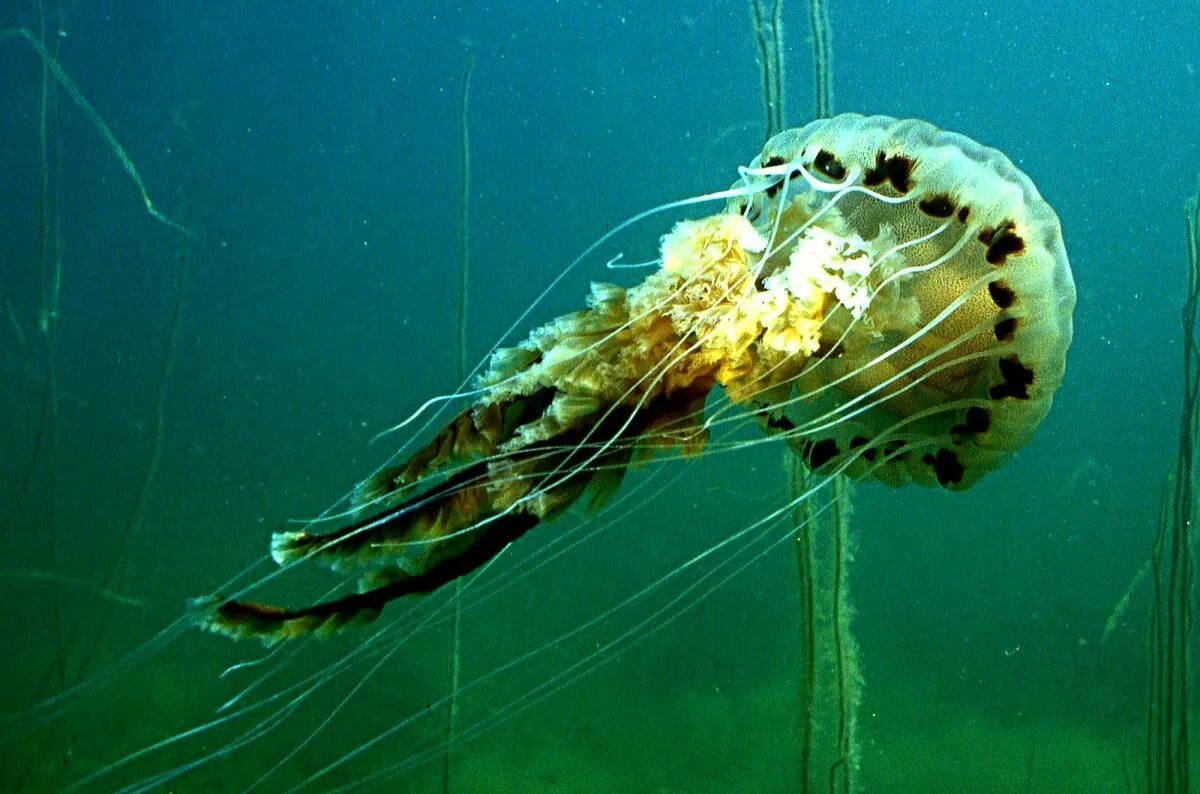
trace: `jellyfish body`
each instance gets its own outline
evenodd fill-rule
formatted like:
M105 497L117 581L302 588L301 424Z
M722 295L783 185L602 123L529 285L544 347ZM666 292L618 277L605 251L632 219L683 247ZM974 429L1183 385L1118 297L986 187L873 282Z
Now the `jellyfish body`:
M218 598L201 622L213 631L272 642L373 619L394 598L429 592L482 566L537 524L554 519L589 490L610 493L633 460L666 449L692 456L704 451L711 429L736 410L753 416L816 471L962 490L1010 459L1044 418L1063 376L1075 293L1057 217L1030 181L1002 153L920 121L846 114L778 134L741 174L722 213L681 222L662 238L660 268L634 287L594 283L586 308L535 329L522 344L493 352L477 400L401 466L379 471L358 489L363 518L332 533L287 532L274 535L271 556L282 565L317 560L339 571L361 573L359 592L295 610ZM713 390L723 390L729 404L709 411Z

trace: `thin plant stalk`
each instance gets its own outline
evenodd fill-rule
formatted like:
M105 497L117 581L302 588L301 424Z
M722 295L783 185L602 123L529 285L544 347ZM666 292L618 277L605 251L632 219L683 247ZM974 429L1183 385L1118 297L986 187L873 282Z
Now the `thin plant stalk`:
M861 696L862 682L857 642L850 628L853 615L848 576L854 553L850 521L851 511L850 486L846 476L836 476L834 483L833 530L833 595L830 622L833 634L834 668L836 699L836 758L828 770L829 792L848 792L854 790L860 752L857 736L857 715Z
M798 711L800 739L799 776L799 791L805 794L811 791L814 739L817 732L815 703L817 687L815 616L816 602L815 581L811 573L815 566L812 532L814 523L808 500L801 498L808 490L810 476L799 456L789 450L785 453L789 487L789 497L795 501L792 517L793 523L796 527L795 548L798 575L797 584L799 599L801 649Z
M471 82L474 66L474 54L469 52L462 83L460 129L459 261L459 277L457 301L457 334L456 381L461 383L467 372L467 323L469 276L469 218L470 170L469 103ZM447 707L442 764L442 792L448 794L452 789L452 749L456 734L456 726L459 707L458 698L461 674L461 613L462 579L456 579L453 585L453 611L451 623L451 655L448 673L449 698Z
M44 67L87 118L119 161L138 191L146 211L157 221L188 237L194 236L190 230L161 211L152 199L138 170L123 146L103 118L82 92L71 76L65 72L58 61L56 52L58 37L54 37L55 51L49 50L41 39L25 29L1 29L0 41L14 37L24 39L42 60Z
M824 0L809 0L810 24L814 61L814 110L816 118L825 118L833 115L832 79L832 53L831 30L827 9Z
M43 288L42 305L38 313L38 330L45 338L46 359L52 359L58 314L58 299L61 289L61 262L57 244L59 237L56 202L49 189L49 141L57 106L50 87L55 83L72 100L120 163L138 191L145 208L152 218L190 238L195 237L191 231L162 212L150 196L138 169L113 131L58 61L59 36L49 37L50 47L46 45L44 10L40 1L37 5L39 34L23 28L0 29L0 43L11 39L25 41L42 62L42 75L38 117L38 142L40 176L38 214L38 246ZM56 383L48 375L44 388L44 396L33 436L33 449L8 509L0 523L0 537L10 532L28 497L43 449L43 440L55 436L56 416L52 415L57 402ZM54 465L49 465L52 478ZM58 145L55 135L55 153Z
M29 495L40 463L44 463L47 512L42 521L50 570L61 567L62 547L58 524L58 402L56 348L62 278L61 241L58 212L60 156L56 94L47 61L43 58L37 112L37 151L38 173L36 220L37 242L37 266L40 272L41 304L38 312L45 376L40 410L29 461L5 525L9 529ZM66 644L64 622L64 597L61 581L49 581L49 631L53 641L53 656L43 673L38 691L61 690L66 684ZM58 7L55 1L52 22L44 5L40 0L35 5L39 47L49 27L57 29ZM61 783L66 773L66 757L65 753L53 757L45 769L46 780ZM63 742L57 725L45 740L48 746L61 747ZM38 770L29 764L17 780L17 788L24 788L26 780ZM54 36L52 46L57 47L59 41Z
M782 18L783 0L750 0L752 30L760 64L761 88L764 111L764 136L767 140L784 129L784 88L783 27Z
M802 499L813 477L795 452L789 450L787 465L789 492L795 503L794 513L800 629L799 722L799 790L806 794L813 791L848 792L856 790L860 750L857 732L857 715L863 686L857 643L850 626L854 615L848 577L853 557L850 487L845 477L837 477L833 484L834 505L831 517L813 517ZM782 1L751 0L752 29L762 69L761 80L767 139L784 129L783 100L784 75ZM824 0L810 0L809 12L814 60L814 111L817 118L832 114L830 23Z
M1191 649L1195 592L1192 525L1196 517L1195 490L1196 467L1195 448L1200 432L1200 341L1197 337L1200 314L1200 193L1186 203L1186 231L1188 262L1187 296L1182 315L1183 345L1183 398L1177 454L1164 486L1158 523L1151 553L1150 564L1153 597L1148 638L1149 666L1146 743L1146 783L1149 794L1190 791L1190 738L1189 709L1192 705L1191 674Z
M49 569L22 571L24 579L50 583L50 628L56 655L47 669L41 686L64 690L68 680L63 585L86 586L84 581L61 572L63 546L58 524L59 402L57 350L63 280L63 265L59 203L61 188L61 136L59 130L59 90L74 103L120 163L138 192L150 217L192 239L192 232L160 211L150 196L139 171L114 133L59 61L60 9L58 0L35 1L36 33L24 28L0 29L0 41L24 41L40 60L41 69L36 131L38 176L36 218L37 266L40 272L41 296L36 329L41 337L45 376L37 423L33 432L30 456L0 526L0 536L11 533L28 500L39 472L44 470L47 513L39 523L48 544ZM47 746L63 748L62 762L47 770L49 781L66 772L66 741L53 735L46 739ZM122 602L105 586L94 591L114 603ZM8 303L10 319L22 345L24 336ZM30 766L24 777L36 771Z

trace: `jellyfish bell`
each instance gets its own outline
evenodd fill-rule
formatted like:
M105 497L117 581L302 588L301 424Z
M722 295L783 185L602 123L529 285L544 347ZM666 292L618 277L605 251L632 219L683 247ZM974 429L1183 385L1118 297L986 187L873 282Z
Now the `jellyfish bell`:
M594 284L585 309L538 327L519 345L494 351L474 403L403 464L377 473L359 489L363 518L333 532L288 531L273 536L271 554L281 566L314 560L340 571L364 572L358 591L306 607L283 608L237 599L222 599L202 622L213 631L272 642L372 620L397 597L428 593L481 567L535 526L558 516L592 487L612 488L638 452L674 449L688 456L703 451L713 427L729 420L729 406L706 418L710 392L722 390L732 406L748 408L766 429L781 434L812 469L883 480L964 489L1012 457L1046 414L1063 375L1075 293L1057 217L1027 177L999 152L921 121L845 114L776 135L743 173L723 213L679 223L662 238L660 268L634 287Z
M795 397L758 399L768 425L806 429L789 437L798 453L817 470L839 469L897 486L910 482L962 490L1007 461L1027 442L1048 411L1064 374L1066 352L1071 340L1075 290L1057 216L1030 180L1002 152L922 121L845 114L781 133L771 139L747 170L788 174L787 191L781 184L734 203L764 227L779 218L778 238L798 240L790 255L821 246L842 246L840 277L856 271L854 263L871 263L865 277L838 293L839 303L821 330L821 345L833 352L805 369L791 386ZM782 255L790 249L783 245L765 272L783 267Z

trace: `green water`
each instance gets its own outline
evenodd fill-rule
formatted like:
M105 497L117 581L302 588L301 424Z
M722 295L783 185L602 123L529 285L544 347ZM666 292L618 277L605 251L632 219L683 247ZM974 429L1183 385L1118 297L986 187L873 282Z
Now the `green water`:
M0 351L0 635L6 663L0 685L0 787L54 792L134 752L220 716L218 707L270 670L250 703L345 658L382 628L396 631L445 604L395 605L376 626L292 649L221 677L228 666L267 657L267 650L188 630L134 667L125 657L182 614L187 598L206 593L266 554L270 531L321 512L388 456L403 439L370 440L433 395L452 390L458 208L459 79L473 45L470 354L477 359L577 253L620 220L652 204L727 186L761 145L758 77L743 4L694 3L392 9L376 3L318 6L305 15L253 4L63 6L58 58L130 153L156 202L196 232L190 241L150 218L110 147L60 90L52 119L63 279L55 349L57 438L35 437L46 388L42 274L38 264L38 59L21 40L0 41ZM1162 479L1175 448L1180 394L1178 318L1185 284L1182 209L1200 165L1200 50L1195 7L1100 3L1088 10L887 2L880 8L832 2L837 108L920 116L1003 149L1030 175L1060 215L1080 294L1067 380L1038 436L1006 467L963 494L864 485L855 489L854 627L865 684L858 721L863 792L1144 792L1148 587L1143 581L1107 637L1104 625L1149 553ZM501 716L452 751L453 791L797 791L799 646L795 558L783 527L746 549L746 568L699 601L723 552L594 625L613 606L783 503L787 491L780 443L634 471L623 491L634 494L588 528L611 525L463 615L461 729ZM84 790L113 791L226 748L227 753L162 787L178 791L284 791L381 736L304 790L323 791L362 780L366 790L440 791L443 708L450 632L437 617L369 674L370 662L330 679L252 743L232 746L268 709L133 760ZM156 400L181 255L188 266L178 349L165 394L161 463L151 483L145 519L122 547L154 447ZM803 10L788 16L790 118L803 121L809 86ZM586 518L575 513L515 544L486 575L498 583ZM613 278L600 256L561 284L528 324L579 306L588 280ZM268 587L262 596L300 603L325 593L338 579L315 569ZM668 218L643 223L620 244L632 262L651 257ZM25 709L82 680L89 683L47 724ZM35 26L32 9L0 12L0 26ZM583 626L565 641L525 658L526 653Z

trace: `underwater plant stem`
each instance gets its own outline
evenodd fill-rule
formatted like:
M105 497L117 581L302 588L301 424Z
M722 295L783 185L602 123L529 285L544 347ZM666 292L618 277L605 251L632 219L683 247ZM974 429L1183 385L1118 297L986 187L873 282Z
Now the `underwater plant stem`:
M71 76L61 67L54 52L49 51L43 41L24 28L0 30L0 41L15 37L24 39L42 60L43 66L89 120L118 160L138 191L147 212L157 221L190 238L194 237L193 232L160 211L152 199L138 170L123 146L103 118L82 92ZM56 47L58 37L54 36Z
M1173 791L1190 791L1190 739L1189 710L1191 706L1191 635L1194 622L1192 611L1195 594L1193 586L1194 564L1191 530L1195 515L1195 447L1200 421L1200 343L1197 339L1197 321L1200 308L1200 194L1186 204L1186 234L1189 266L1187 298L1182 317L1184 338L1184 408L1180 422L1180 450L1175 462L1175 493L1171 524L1168 571L1168 622L1167 696L1165 705L1170 719L1168 738L1164 746Z
M850 629L852 611L847 573L853 557L850 521L851 510L850 487L847 478L839 475L834 480L834 551L832 559L834 566L834 592L832 622L836 663L837 709L837 758L829 773L829 791L847 791L853 790L853 776L858 760L858 745L856 731L861 676L858 663L857 643Z
M462 383L468 370L467 347L467 325L469 270L469 223L470 169L469 106L471 79L475 63L473 51L468 53L462 85L460 127L459 262L459 277L456 314L458 335L457 342L456 380ZM452 772L451 755L456 733L456 726L459 707L458 696L461 680L461 641L462 579L455 579L453 586L453 612L451 622L451 656L448 674L449 697L447 708L442 765L442 789L444 794L449 794L452 788Z
M857 731L857 712L863 689L857 642L851 630L853 612L848 576L853 557L850 486L845 476L835 475L833 484L833 511L829 522L808 521L803 506L797 505L795 519L801 635L800 750L800 791L854 792L860 753ZM814 112L817 119L832 115L830 27L824 0L810 0L814 73ZM774 45L759 48L775 52L774 76L763 75L764 90L783 83L781 38L782 25L777 2L773 25ZM797 455L789 452L789 490L794 498L805 491L809 475ZM774 105L782 109L782 87ZM784 129L781 115L777 131ZM760 30L756 11L756 33Z
M803 498L808 489L809 476L800 457L789 452L786 457L789 483L789 497L795 504L792 515L793 524L797 529L795 539L800 607L801 674L799 683L800 757L799 761L800 793L808 794L810 790L815 711L814 698L817 683L815 661L814 580L811 574L814 564L811 534L814 526L808 500Z
M815 515L804 495L811 492L814 478L798 455L790 455L786 462L792 506L791 519L795 528L800 653L798 706L799 734L799 792L854 792L859 759L857 716L862 685L857 643L850 628L854 613L848 577L853 559L853 537L851 533L851 499L848 479L839 476L829 484L833 492L828 508Z
M829 791L855 791L860 752L857 715L862 693L862 678L857 641L849 627L853 614L848 576L853 554L850 518L852 511L851 488L846 476L837 475L834 485L834 525L835 547L833 558L835 568L832 625L836 653L837 711L837 759L829 771ZM814 117L825 118L833 116L832 75L832 33L825 0L810 0L809 8L814 70Z
M39 35L24 28L0 29L0 42L10 39L23 39L41 60L42 74L38 116L39 197L37 213L38 261L42 274L42 304L39 310L38 331L44 337L46 362L53 361L58 319L58 298L61 291L61 260L58 248L57 197L50 191L50 172L53 165L57 184L57 162L50 163L49 139L53 136L57 152L58 142L50 126L57 115L57 103L52 102L51 85L57 84L83 113L118 160L138 190L147 211L155 220L193 239L193 233L161 212L150 197L140 173L111 129L58 61L59 36L50 37L51 47L46 46L46 15L40 1L36 5ZM47 465L50 479L56 477L53 449L43 445L47 438L52 446L56 443L57 425L57 385L54 371L48 365L42 404L33 434L33 449L0 527L0 535L9 532L26 501L43 452L50 456ZM10 308L10 315L19 337L23 337ZM58 28L56 7L54 30Z
M753 33L760 64L761 89L764 111L764 138L768 139L784 129L784 66L782 38L783 34L782 15L783 0L773 0L769 8L766 0L749 0Z
M40 272L41 304L39 311L39 330L42 336L45 377L40 411L31 454L16 501L11 506L9 520L16 516L28 495L40 462L44 459L46 476L46 510L42 531L46 544L50 570L57 570L61 566L62 548L58 524L58 404L56 350L59 299L61 294L62 268L58 206L60 153L57 118L57 105L50 73L43 59L37 110L37 144L38 178L36 218L37 240L37 265ZM62 690L66 681L66 644L62 582L52 580L47 613L50 621L49 631L54 643L54 655L44 670L38 690ZM51 755L47 765L48 779L61 782L67 771L67 756L65 752ZM44 37L48 26L46 9L40 0L34 4L39 36ZM56 725L45 740L48 746L61 747L64 741ZM30 763L18 777L17 789L23 789L25 780L37 770ZM58 6L54 2L54 15L57 26Z
M1194 481L1196 474L1195 448L1200 424L1200 342L1197 338L1200 299L1200 193L1186 203L1186 231L1188 262L1187 297L1182 314L1184 387L1178 453L1166 480L1150 560L1153 595L1148 643L1150 667L1147 707L1146 753L1146 780L1148 793L1190 791L1190 766L1191 646L1193 625L1194 571L1192 525L1196 515Z
M833 105L831 75L832 64L831 33L828 12L824 0L810 0L809 8L814 64L814 112L816 118L826 118L833 115Z
M61 282L61 264L53 247L58 237L55 227L55 197L51 194L50 123L51 84L45 60L42 61L42 76L38 100L36 139L37 143L38 177L36 216L36 235L37 265L41 287L38 329L43 338L43 362L46 373L40 410L33 434L31 453L0 531L7 534L28 497L48 433L52 439L55 434L53 411L56 405L56 386L53 362L58 313L57 303ZM40 29L44 29L43 8L40 2L36 5ZM51 488L50 536L53 540L53 488ZM51 455L49 477L55 477L53 455Z
M468 310L469 262L470 239L469 235L470 185L471 156L468 118L471 80L474 67L474 54L469 52L462 84L461 105L459 228L459 274L456 317L458 334L457 359L457 378L465 378L468 368L466 323Z

